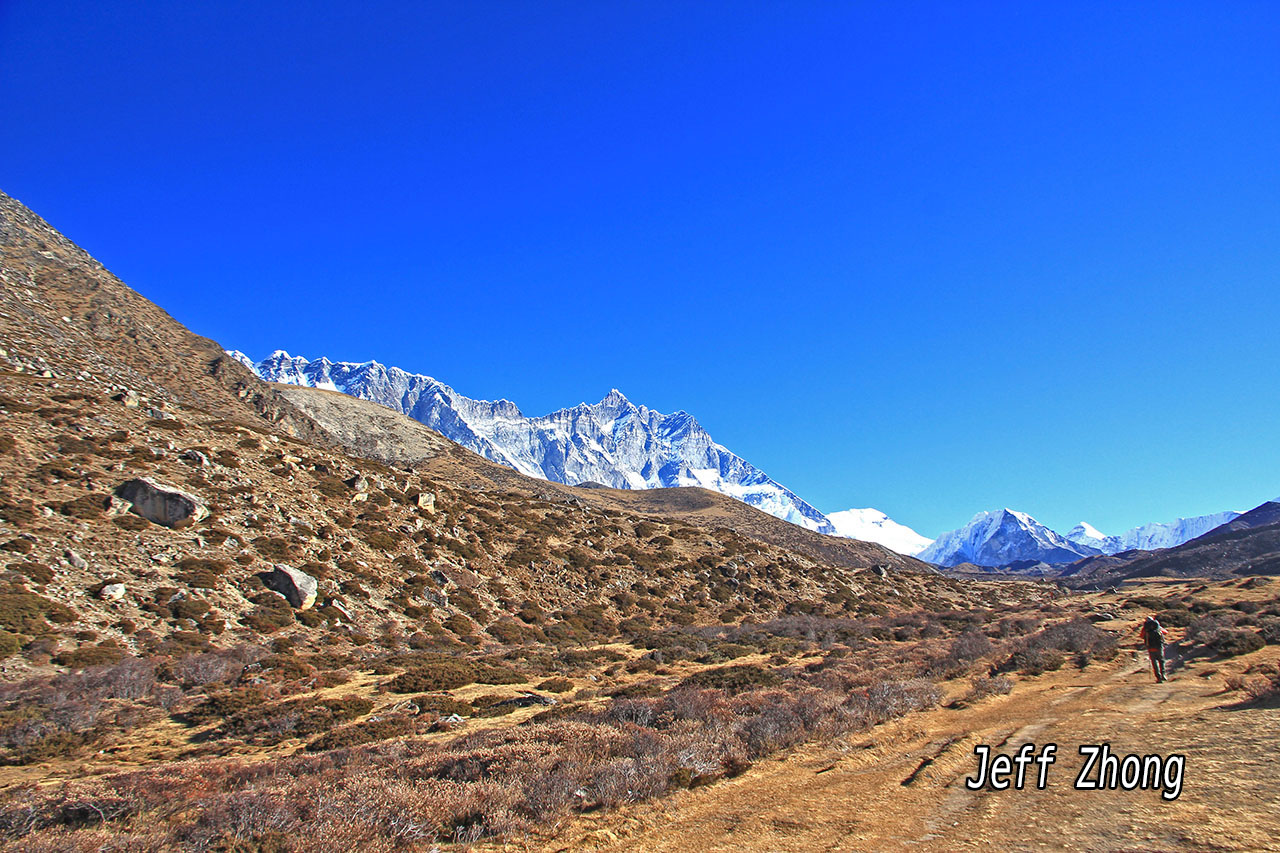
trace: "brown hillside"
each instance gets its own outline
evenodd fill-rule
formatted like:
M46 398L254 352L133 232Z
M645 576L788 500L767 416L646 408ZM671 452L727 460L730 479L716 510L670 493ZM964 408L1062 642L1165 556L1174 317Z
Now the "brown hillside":
M177 404L224 418L252 422L265 418L290 434L319 441L314 425L240 364L227 357L217 343L192 333L153 303L132 290L81 249L16 200L0 191L0 341L4 341L9 367L28 375L50 374L50 378L83 381L106 393L133 392L155 407Z

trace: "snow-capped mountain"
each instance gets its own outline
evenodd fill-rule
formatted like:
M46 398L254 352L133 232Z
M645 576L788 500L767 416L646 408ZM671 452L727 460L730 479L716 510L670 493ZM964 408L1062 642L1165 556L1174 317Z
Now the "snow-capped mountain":
M228 353L268 381L335 390L399 410L482 456L527 475L573 485L592 481L622 490L697 485L726 494L777 517L821 533L836 534L836 529L826 516L748 462L714 441L692 416L682 410L668 415L631 402L616 388L597 404L584 403L539 417L527 417L509 400L487 401L471 399L429 376L414 374L373 361L358 363L307 360L278 350L257 364L242 353L233 351Z
M1066 534L1065 538L1076 544L1094 548L1107 555L1135 549L1150 550L1174 547L1204 534L1239 517L1241 513L1232 510L1202 516L1187 518L1179 518L1167 523L1150 523L1133 528L1117 536L1107 536L1083 521Z
M1050 564L1071 562L1081 557L1099 554L1098 548L1072 542L1037 521L1026 513L1006 509L993 512L981 512L962 528L942 534L932 544L917 555L920 559L943 566L952 566L967 562L982 566L1002 566L1021 561L1036 561Z
M894 521L884 513L874 508L855 509L826 514L827 518L834 526L838 535L859 540L875 542L901 554L915 557L933 542L911 528Z

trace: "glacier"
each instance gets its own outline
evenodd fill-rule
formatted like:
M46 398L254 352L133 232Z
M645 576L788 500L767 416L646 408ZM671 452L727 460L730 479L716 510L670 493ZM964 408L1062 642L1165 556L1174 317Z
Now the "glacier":
M666 415L630 401L616 388L595 404L583 403L538 417L528 417L510 400L485 401L468 398L438 380L371 361L357 363L295 357L280 349L256 363L242 352L232 350L227 353L267 381L338 391L398 410L486 458L533 477L574 485L590 482L620 489L698 486L720 492L784 520L823 534L840 535L826 515L714 440L691 414L681 411Z

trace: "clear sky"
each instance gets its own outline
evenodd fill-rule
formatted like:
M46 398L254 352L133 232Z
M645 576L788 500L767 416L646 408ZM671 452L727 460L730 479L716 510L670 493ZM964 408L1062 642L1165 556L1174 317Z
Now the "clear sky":
M1109 534L1142 522L1254 505L1280 492L1280 4L1272 2L1031 3L585 2L80 2L0 0L0 184L191 328L259 358L278 347L310 357L381 361L435 376L473 397L513 399L529 415L601 397L613 386L654 409L692 411L716 438L825 511L873 505L930 536L965 523L978 510L1012 506L1062 530L1085 518Z

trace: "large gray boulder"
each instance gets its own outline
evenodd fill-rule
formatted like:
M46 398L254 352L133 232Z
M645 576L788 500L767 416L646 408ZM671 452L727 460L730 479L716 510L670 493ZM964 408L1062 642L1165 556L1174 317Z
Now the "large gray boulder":
M318 580L304 572L278 563L272 572L264 577L264 582L268 587L284 596L294 608L301 610L311 609L316 600L318 589Z
M208 509L196 496L176 488L162 484L148 478L137 478L124 483L114 492L118 497L132 504L131 511L152 522L171 528L185 527L208 516Z

